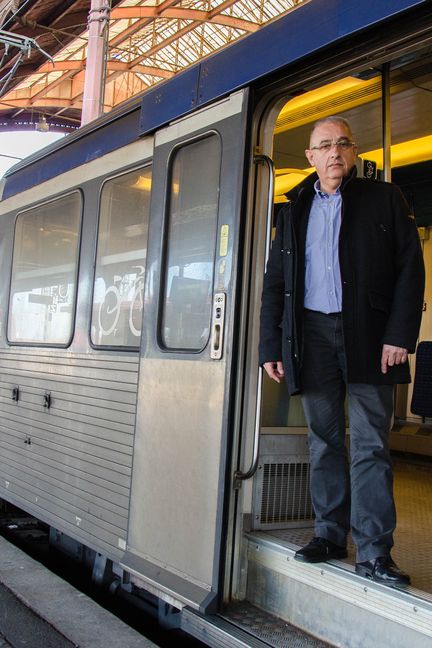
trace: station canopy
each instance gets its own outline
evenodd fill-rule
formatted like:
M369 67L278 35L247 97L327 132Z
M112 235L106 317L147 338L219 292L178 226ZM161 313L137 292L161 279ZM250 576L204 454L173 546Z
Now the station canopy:
M169 78L207 56L259 29L267 23L296 8L304 0L110 0L100 1L98 5L107 5L110 9L106 32L105 77L103 112L108 112L115 106L135 95ZM88 19L94 4L89 0L0 0L0 130L30 129L66 131L80 126L88 41Z

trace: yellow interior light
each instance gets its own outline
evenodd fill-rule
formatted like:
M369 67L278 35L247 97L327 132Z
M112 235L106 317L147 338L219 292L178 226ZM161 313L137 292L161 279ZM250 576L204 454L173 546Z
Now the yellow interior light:
M397 144L391 145L391 166L394 168L411 164L427 161L432 159L432 135ZM379 169L383 168L383 149L377 149L372 151L364 152L358 155L363 159L374 161Z
M397 144L391 145L391 164L392 168L404 166L421 162L432 160L432 135ZM290 168L282 168L275 171L275 202L286 202L286 198L285 194L289 192L307 176L315 171L315 168L298 169ZM377 164L377 168L383 170L383 148L360 153L359 156L361 159L373 161Z
M282 196L293 188L307 177L307 176L315 170L311 168L309 169L280 169L276 171L275 184L275 196Z
M141 176L141 174L133 185L134 188L146 191L150 191L151 189L151 177L145 176Z
M151 188L152 180L151 182L151 177L143 176L140 175L136 181L132 186L136 189L150 192ZM179 194L179 183L173 182L171 186L173 194Z
M353 77L347 77L305 93L288 101L282 109L277 120L275 130L276 134L311 122L333 114L338 114L349 109L372 101L381 97L381 78L377 77L367 80L363 80ZM397 90L393 86L392 91Z

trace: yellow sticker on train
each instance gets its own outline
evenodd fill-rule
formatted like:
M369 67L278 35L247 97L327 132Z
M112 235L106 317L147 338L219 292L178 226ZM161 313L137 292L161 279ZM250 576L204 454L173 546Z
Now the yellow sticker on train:
M226 225L226 224L221 226L220 237L220 246L219 255L222 257L226 256L228 251L229 228L229 225Z

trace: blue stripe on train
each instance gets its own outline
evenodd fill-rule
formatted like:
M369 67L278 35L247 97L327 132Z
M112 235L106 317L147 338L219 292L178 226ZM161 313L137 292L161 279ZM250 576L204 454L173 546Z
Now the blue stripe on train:
M36 160L19 163L7 173L3 195L4 199L123 146L179 117L270 74L337 41L359 32L374 24L387 19L413 7L430 5L430 0L376 0L372 3L355 0L314 0L308 4L302 5L256 32L226 48L167 81L146 92L141 99L140 110L131 111L130 104L125 105L126 115L120 108L71 135L47 149L47 153L34 156Z

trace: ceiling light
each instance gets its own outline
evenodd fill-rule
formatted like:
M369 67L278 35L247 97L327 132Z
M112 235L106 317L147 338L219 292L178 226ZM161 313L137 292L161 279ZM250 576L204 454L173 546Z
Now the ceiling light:
M45 116L40 114L38 122L35 125L35 130L39 132L48 132L50 128Z

